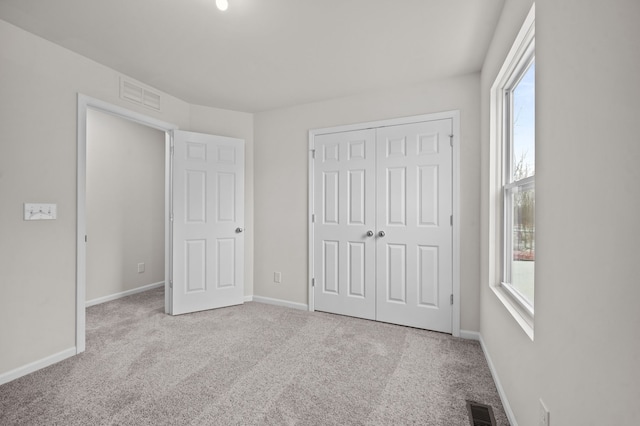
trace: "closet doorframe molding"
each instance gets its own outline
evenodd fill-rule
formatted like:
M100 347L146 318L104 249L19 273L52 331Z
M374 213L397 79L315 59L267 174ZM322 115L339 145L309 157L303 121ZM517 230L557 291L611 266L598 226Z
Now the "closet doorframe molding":
M452 280L453 303L452 310L452 335L460 338L460 189L460 110L453 110L436 113L426 114L390 119L324 128L310 130L308 134L308 263L308 305L309 311L314 311L314 287L313 279L315 275L314 266L314 240L313 223L314 203L314 166L315 136L324 134L361 130L439 120L451 118L453 131L452 144L452 210L453 214L452 245L452 259L453 263Z

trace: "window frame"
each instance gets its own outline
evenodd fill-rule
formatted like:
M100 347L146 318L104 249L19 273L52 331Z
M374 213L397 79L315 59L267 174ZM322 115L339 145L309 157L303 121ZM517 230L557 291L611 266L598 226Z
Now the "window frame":
M506 258L512 255L512 235L507 229L513 230L507 223L512 223L512 204L509 200L512 194L524 189L535 188L535 175L515 181L512 178L512 152L513 130L511 125L513 98L512 93L535 60L535 3L526 18L491 88L490 157L489 171L491 184L490 191L490 246L489 282L492 290L529 337L533 340L534 306L509 283L505 282L505 277L511 277L511 261Z
M514 118L514 100L513 93L535 60L535 37L529 41L522 55L516 58L514 67L506 82L504 87L499 89L505 100L502 106L501 111L504 129L500 143L504 154L502 184L502 202L503 206L502 227L503 240L501 286L530 317L534 317L534 304L521 294L511 283L512 273L511 269L512 263L510 258L513 254L513 242L512 238L513 228L513 204L511 200L511 196L522 190L535 189L535 174L518 180L513 180L513 156L514 130L512 125Z

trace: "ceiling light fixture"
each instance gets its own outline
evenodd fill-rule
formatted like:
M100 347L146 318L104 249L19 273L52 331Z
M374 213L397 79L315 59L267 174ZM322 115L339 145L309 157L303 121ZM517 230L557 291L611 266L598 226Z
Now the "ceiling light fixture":
M218 9L222 11L226 11L228 7L228 0L216 0L216 5Z

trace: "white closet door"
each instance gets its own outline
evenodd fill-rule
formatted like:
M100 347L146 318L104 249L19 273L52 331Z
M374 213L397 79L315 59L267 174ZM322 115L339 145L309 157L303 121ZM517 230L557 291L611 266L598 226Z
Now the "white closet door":
M452 210L452 150L449 136L452 132L452 121L448 119L411 124L377 128L377 273L377 320L450 333L452 329L452 307L450 301L452 290L452 227L449 220Z
M243 303L244 295L243 282L244 254L244 140L175 130L174 135L172 202L173 215L172 230L172 289L170 313L174 315L239 304Z
M371 319L375 318L375 136L375 129L315 136L314 184L315 205L314 240L314 257L315 273L314 304L316 310Z

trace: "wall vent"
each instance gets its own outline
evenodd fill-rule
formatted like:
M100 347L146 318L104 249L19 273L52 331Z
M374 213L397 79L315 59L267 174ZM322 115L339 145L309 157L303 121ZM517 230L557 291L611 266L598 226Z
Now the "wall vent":
M139 104L157 111L161 111L161 97L159 93L153 91L143 87L133 82L120 78L120 98Z
M491 406L485 404L481 404L474 401L467 401L467 408L469 416L471 426L495 426L496 424L494 414Z

